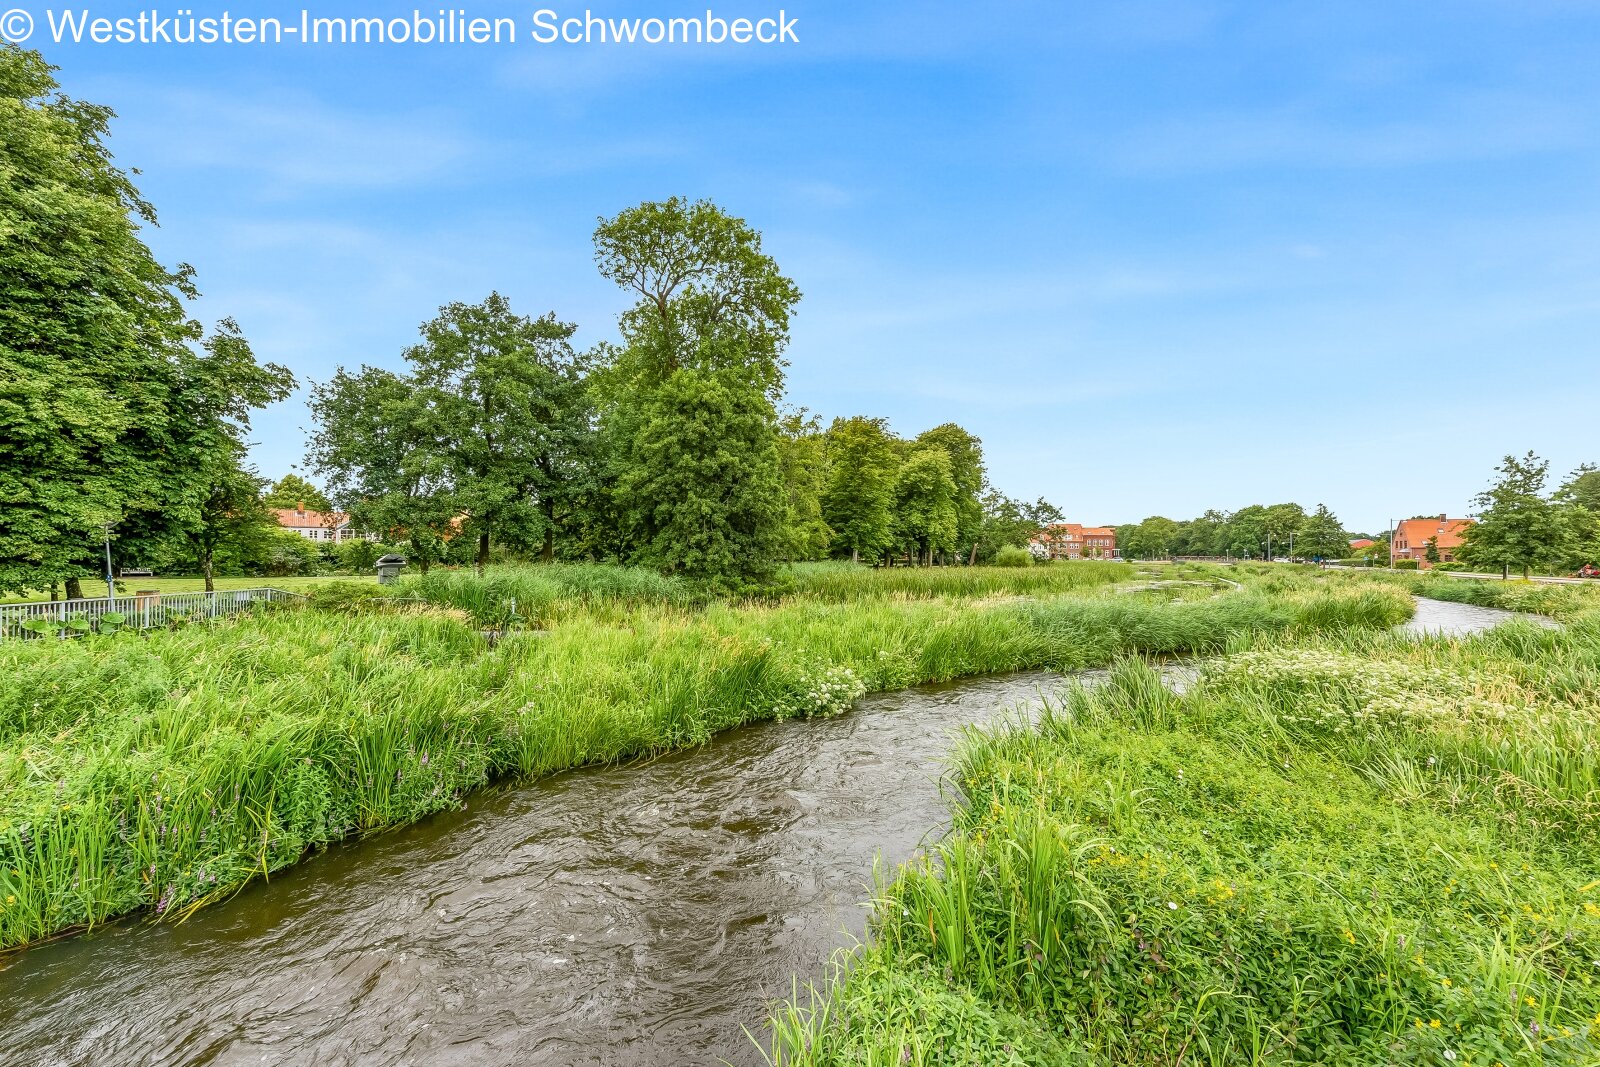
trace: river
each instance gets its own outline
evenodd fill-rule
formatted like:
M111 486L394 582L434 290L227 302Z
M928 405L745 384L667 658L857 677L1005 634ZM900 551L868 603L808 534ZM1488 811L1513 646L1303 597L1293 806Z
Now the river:
M474 795L463 808L380 836L336 847L176 926L131 919L23 952L0 971L0 1063L36 1065L270 1064L367 1065L667 1065L762 1062L743 1028L759 1031L769 999L788 994L792 977L819 979L830 953L862 934L875 857L898 864L948 824L939 779L955 731L988 721L1062 684L1058 676L1034 672L870 696L841 719L755 725L729 732L703 747L642 764L582 770ZM1492 626L1510 613L1424 601L1413 630L1463 632Z

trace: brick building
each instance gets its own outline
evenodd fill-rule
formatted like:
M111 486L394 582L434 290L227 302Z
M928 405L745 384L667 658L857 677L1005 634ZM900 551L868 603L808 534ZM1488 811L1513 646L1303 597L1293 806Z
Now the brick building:
M1456 554L1463 542L1463 534L1474 522L1470 519L1451 519L1444 515L1436 517L1407 519L1397 524L1393 536L1393 559L1398 560L1415 560L1423 569L1431 566L1426 557L1428 542L1436 537L1440 562L1454 562Z
M1088 527L1074 523L1056 523L1047 527L1033 539L1033 543L1042 546L1050 559L1116 559L1115 529L1108 527Z
M341 512L325 512L306 509L303 503L294 508L270 509L280 527L296 533L309 540L332 542L336 543L359 538L374 542L381 540L378 534L360 534L351 526L349 514Z

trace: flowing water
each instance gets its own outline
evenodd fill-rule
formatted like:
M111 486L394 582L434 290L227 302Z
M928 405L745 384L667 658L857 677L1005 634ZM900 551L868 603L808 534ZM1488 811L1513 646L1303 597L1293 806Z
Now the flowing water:
M1514 618L1530 619L1541 625L1553 627L1560 625L1551 619L1493 608L1420 598L1416 599L1416 614L1401 628L1406 632L1418 635L1429 634L1448 636L1461 636L1486 630Z
M647 764L584 770L473 797L464 810L335 849L176 925L129 921L25 952L0 973L0 1062L24 1064L410 1064L643 1065L761 1063L743 1028L759 1032L768 999L788 994L792 977L820 978L830 953L863 930L875 856L897 864L948 821L938 784L954 730L987 721L1061 683L1053 674L1025 674L868 697L841 719L756 725Z
M954 731L1032 702L1061 679L1039 672L868 697L849 715L835 720L765 724L729 732L706 746L640 765L584 770L474 796L464 809L330 851L176 925L130 920L19 954L0 973L0 1064L658 1065L762 1062L743 1029L759 1030L768 1000L789 993L791 978L820 979L829 954L862 933L875 859L897 864L948 823L939 781ZM1465 632L1495 625L1510 613L1424 600L1411 630Z

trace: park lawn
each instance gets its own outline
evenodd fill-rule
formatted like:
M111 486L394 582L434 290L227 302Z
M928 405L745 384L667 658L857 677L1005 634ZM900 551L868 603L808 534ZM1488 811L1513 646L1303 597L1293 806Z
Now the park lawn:
M213 584L217 591L259 588L275 588L290 592L306 593L319 586L334 582L362 582L376 584L376 575L324 575L268 578L256 577L217 577ZM120 578L118 596L131 595L142 590L155 590L163 594L204 592L204 578L192 577ZM45 602L49 600L48 589L0 597L0 603L24 603ZM102 597L106 594L103 580L86 579L82 584L87 597Z

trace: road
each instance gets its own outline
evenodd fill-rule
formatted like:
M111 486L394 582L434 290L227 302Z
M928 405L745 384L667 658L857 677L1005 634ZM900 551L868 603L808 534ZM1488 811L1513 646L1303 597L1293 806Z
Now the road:
M1532 576L1528 580L1532 582L1541 584L1592 585L1600 587L1600 580L1571 577L1560 577ZM1502 576L1498 574L1471 572L1439 571L1438 573L1449 577L1471 579L1501 580ZM1514 579L1521 580L1520 575L1513 575Z

